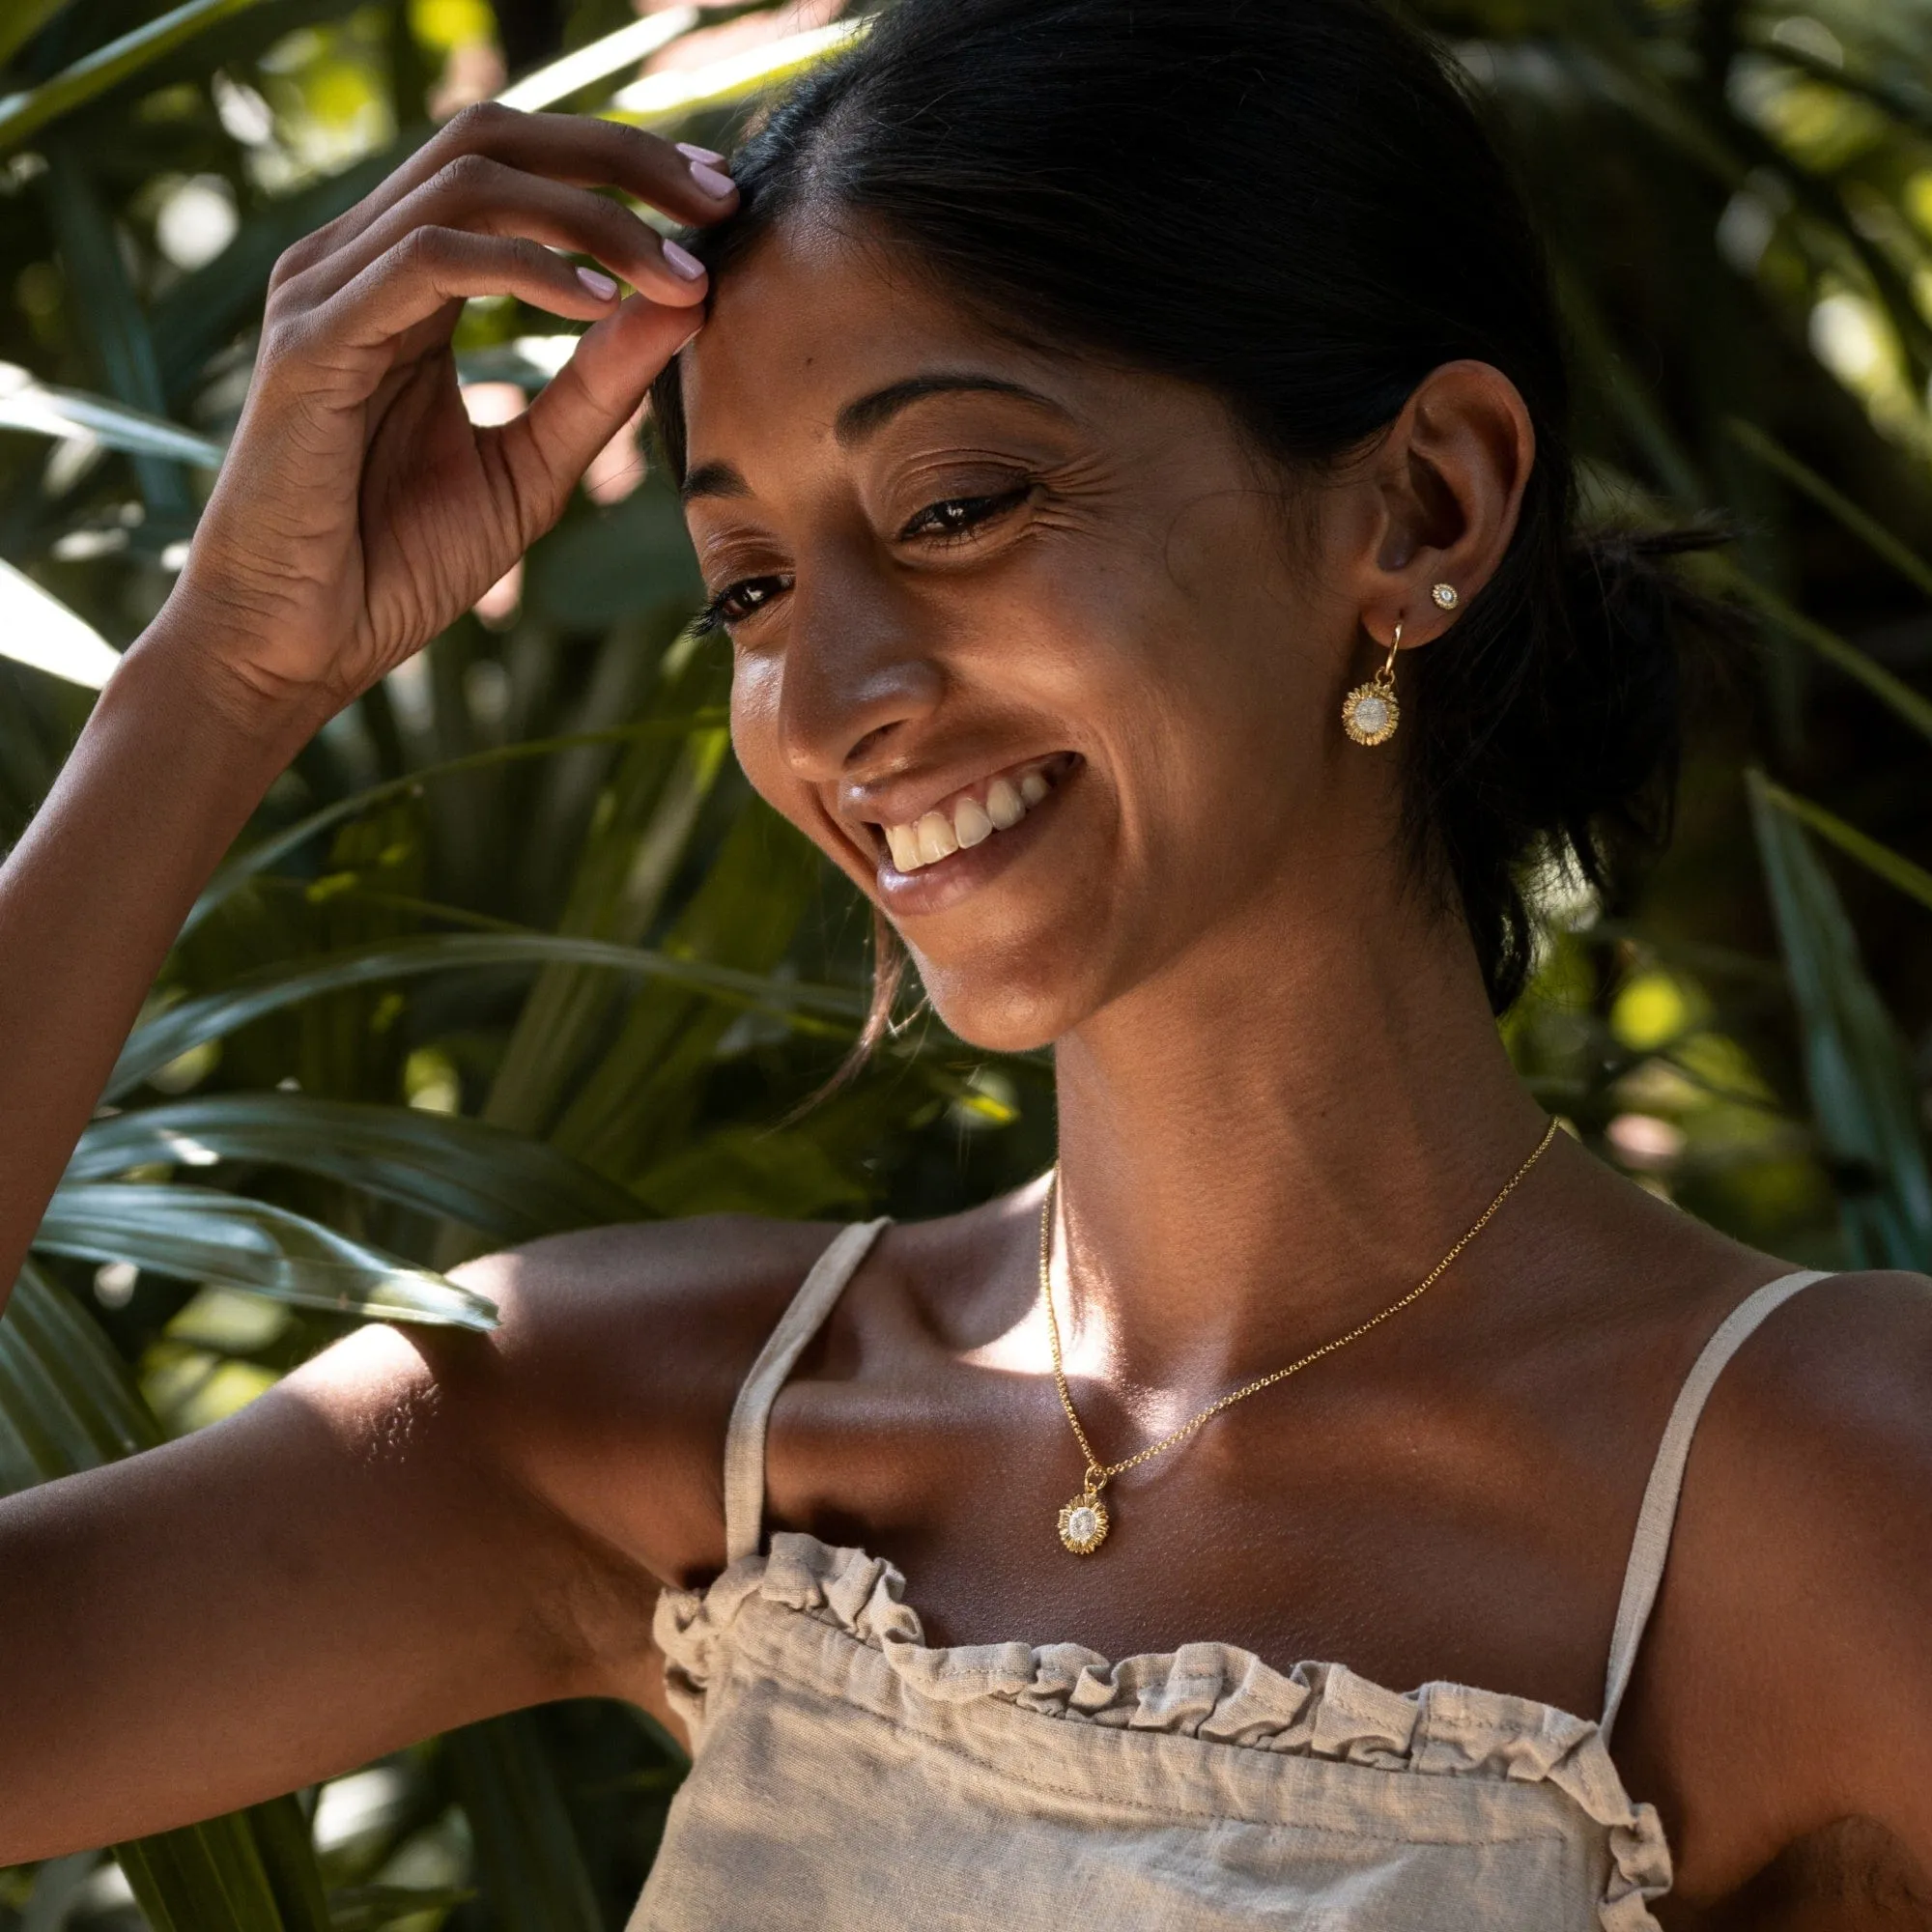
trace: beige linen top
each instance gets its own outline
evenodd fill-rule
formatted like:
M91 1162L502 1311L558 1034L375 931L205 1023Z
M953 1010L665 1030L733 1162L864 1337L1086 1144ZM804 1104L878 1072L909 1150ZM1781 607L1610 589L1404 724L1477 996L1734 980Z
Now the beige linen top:
M781 1531L761 1551L766 1422L777 1392L885 1223L845 1229L812 1269L745 1381L727 1432L724 1495L728 1568L703 1592L665 1591L655 1622L672 1703L691 1726L696 1756L628 1932L713 1932L713 1928L1047 1932L1156 1927L1194 1932L1280 1924L1305 1932L1658 1932L1648 1904L1669 1889L1671 1859L1655 1808L1627 1795L1606 1745L1660 1580L1692 1432L1718 1373L1767 1315L1821 1274L1791 1273L1749 1295L1714 1333L1678 1396L1648 1484L1619 1605L1600 1721L1502 1692L1439 1682L1397 1693L1328 1662L1277 1670L1245 1650L1209 1640L1114 1662L1073 1642L928 1647L897 1569L862 1551Z

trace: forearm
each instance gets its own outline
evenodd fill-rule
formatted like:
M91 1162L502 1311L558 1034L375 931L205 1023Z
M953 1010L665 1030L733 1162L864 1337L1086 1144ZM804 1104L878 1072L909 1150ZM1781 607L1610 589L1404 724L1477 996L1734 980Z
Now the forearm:
M318 721L291 706L246 709L186 631L193 616L166 611L112 677L49 797L0 871L0 1306L123 1043L193 900L269 786Z

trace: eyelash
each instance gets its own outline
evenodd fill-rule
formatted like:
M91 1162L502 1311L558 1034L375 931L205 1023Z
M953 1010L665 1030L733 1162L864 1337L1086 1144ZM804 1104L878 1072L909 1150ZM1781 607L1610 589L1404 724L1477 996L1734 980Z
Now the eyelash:
M923 508L899 530L899 542L923 534L943 545L970 540L977 530L1002 514L1018 507L1034 492L1032 481L997 495L941 499ZM696 620L695 629L700 636L743 622L762 609L775 592L766 586L787 586L790 580L777 575L741 580L723 588L706 606ZM921 532L919 525L942 512L970 512L969 520L949 529ZM750 594L757 598L752 609L733 613L728 607Z

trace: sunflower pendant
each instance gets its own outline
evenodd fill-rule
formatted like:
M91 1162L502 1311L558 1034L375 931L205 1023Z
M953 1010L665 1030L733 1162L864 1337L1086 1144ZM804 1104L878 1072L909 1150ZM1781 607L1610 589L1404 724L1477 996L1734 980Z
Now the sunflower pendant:
M1097 1492L1089 1490L1069 1500L1059 1513L1058 1529L1061 1541L1069 1552L1083 1556L1091 1554L1099 1548L1109 1533L1110 1519Z
M1400 711L1392 683L1378 679L1357 687L1348 694L1343 708L1343 724L1348 736L1358 745L1372 747L1381 745L1394 736L1399 723Z

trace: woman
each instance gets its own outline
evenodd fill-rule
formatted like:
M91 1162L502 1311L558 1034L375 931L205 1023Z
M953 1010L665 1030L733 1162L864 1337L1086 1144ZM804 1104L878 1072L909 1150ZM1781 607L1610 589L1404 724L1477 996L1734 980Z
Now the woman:
M215 1430L0 1505L0 1861L134 1836L335 1774L445 1726L564 1694L662 1700L661 1668L700 1747L636 1925L1581 1927L1932 1925L1932 1300L1915 1277L1794 1275L1631 1188L1550 1127L1511 1073L1492 1020L1524 978L1523 869L1562 854L1599 877L1611 835L1656 822L1674 737L1670 588L1638 547L1573 537L1561 364L1538 255L1507 179L1436 57L1365 0L904 0L867 43L781 105L734 163L611 125L474 111L276 270L254 391L177 593L115 675L49 803L0 876L0 1208L10 1275L185 910L274 776L320 723L450 621L538 534L650 382L734 676L733 738L752 781L876 900L950 1026L990 1048L1057 1047L1059 1179L936 1224L847 1231L728 1219L562 1237L464 1271L504 1313L491 1338L369 1327ZM593 326L521 422L471 432L446 353L458 298L501 291ZM611 185L695 227L702 261L594 190Z

